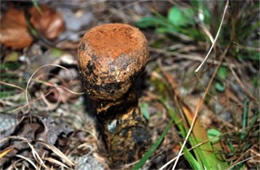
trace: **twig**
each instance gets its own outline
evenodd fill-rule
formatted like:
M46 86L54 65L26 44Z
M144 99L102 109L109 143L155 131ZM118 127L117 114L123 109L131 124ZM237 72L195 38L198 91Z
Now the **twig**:
M217 40L222 27L225 15L228 7L229 1L230 0L227 0L227 2L225 6L225 7L221 21L221 22L218 29L217 33L213 42L206 56L199 66L197 68L195 71L196 72L198 72L204 63L205 63L209 56L213 48L214 47Z

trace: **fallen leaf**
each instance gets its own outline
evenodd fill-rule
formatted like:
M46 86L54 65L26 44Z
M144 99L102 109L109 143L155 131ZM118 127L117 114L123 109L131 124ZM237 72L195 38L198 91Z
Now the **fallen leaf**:
M24 11L12 8L10 8L5 14L2 18L0 22L0 43L4 45L5 46L10 47L14 49L19 49L27 47L32 43L33 39L27 29L26 21L24 15Z
M31 16L31 20L30 20L34 27L48 39L53 39L57 37L63 31L65 26L63 18L61 14L46 5L40 5L41 13L39 11L36 7L32 7L29 11L29 12Z

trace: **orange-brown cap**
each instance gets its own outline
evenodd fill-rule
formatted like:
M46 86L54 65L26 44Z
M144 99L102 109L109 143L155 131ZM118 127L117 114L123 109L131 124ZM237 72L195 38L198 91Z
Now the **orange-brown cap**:
M142 72L149 58L147 40L141 31L135 27L125 24L106 24L97 26L91 29L85 34L80 43L78 49L78 61L80 73L82 77L85 88L90 98L94 100L115 100L119 98L128 91L136 77Z

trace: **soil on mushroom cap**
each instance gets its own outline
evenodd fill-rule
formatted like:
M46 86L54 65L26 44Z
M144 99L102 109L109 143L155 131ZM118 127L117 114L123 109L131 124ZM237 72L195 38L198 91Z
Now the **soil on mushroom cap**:
M96 55L100 57L103 56L110 57L114 59L115 59L121 55L124 54L126 55L132 52L139 51L142 49L145 41L144 37L141 32L137 29L128 25L124 24L106 24L104 25L95 27L88 32L84 38L85 39L87 39L92 48Z

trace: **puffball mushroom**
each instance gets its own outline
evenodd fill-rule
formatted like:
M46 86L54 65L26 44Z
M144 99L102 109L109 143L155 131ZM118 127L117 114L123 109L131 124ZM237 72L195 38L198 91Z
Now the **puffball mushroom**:
M79 71L83 82L83 86L92 103L103 132L106 145L107 145L109 154L113 164L118 164L129 163L138 160L147 149L150 143L150 134L147 128L147 122L144 118L138 106L138 100L135 91L133 87L133 83L138 76L142 73L148 61L149 57L147 41L144 35L135 27L125 24L104 24L90 29L83 37L78 47L78 61Z

